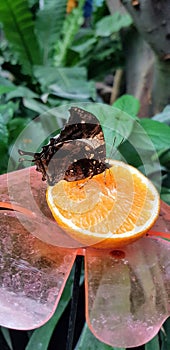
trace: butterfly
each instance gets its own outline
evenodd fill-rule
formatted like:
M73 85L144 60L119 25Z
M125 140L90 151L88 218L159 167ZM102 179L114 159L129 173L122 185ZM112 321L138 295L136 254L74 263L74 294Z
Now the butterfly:
M42 181L47 180L48 184L52 186L56 183L63 179L67 181L75 181L87 178L92 177L103 172L110 167L108 163L106 163L106 149L103 131L98 119L93 114L78 107L71 107L69 111L70 112L70 116L65 126L57 136L51 138L48 144L42 147L42 151L35 153L19 150L19 155L29 155L34 156L32 160L36 166L36 170L42 173Z

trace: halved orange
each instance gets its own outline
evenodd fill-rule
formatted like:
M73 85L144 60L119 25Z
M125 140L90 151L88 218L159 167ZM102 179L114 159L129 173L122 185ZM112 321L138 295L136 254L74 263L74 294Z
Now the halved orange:
M119 248L136 240L145 234L152 226L156 220L159 214L160 204L159 194L153 184L141 173L137 169L122 162L116 160L111 162L112 167L101 174L97 175L90 179L86 179L73 182L69 182L62 180L52 187L49 186L47 190L47 202L52 213L55 219L64 230L75 239L85 245L94 245L99 248Z

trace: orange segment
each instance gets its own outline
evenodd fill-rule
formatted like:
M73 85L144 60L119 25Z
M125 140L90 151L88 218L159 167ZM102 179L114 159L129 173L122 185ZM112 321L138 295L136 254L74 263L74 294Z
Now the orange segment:
M142 174L136 169L120 161L112 161L112 167L101 174L95 176L91 179L86 179L78 181L72 182L61 181L54 186L47 189L47 202L55 219L66 231L70 235L83 244L88 245L94 245L100 248L117 248L127 244L139 238L147 232L154 223L159 214L160 201L157 191L151 182Z

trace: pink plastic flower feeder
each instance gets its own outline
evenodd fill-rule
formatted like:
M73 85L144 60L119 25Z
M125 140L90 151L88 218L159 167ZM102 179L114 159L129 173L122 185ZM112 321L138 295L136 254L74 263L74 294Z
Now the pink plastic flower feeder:
M0 246L0 324L6 327L24 330L32 329L41 326L51 317L55 310L74 262L77 255L84 255L85 261L86 320L92 333L103 342L118 347L134 347L148 342L159 330L163 323L170 314L170 242L162 238L170 238L170 207L162 202L160 216L152 230L143 238L134 243L119 250L102 250L89 247L84 247L65 234L53 219L45 200L45 185L41 180L41 175L32 167L0 176L1 201L0 206L1 225Z

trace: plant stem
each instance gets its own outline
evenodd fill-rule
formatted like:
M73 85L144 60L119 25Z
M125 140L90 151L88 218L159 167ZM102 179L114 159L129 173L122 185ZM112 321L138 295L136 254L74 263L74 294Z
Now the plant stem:
M68 329L66 346L66 350L72 350L73 346L74 335L76 318L77 313L77 309L79 294L79 287L81 271L82 261L83 257L81 256L77 256L75 262L75 269L74 276L73 287L71 303L71 307L70 312Z

